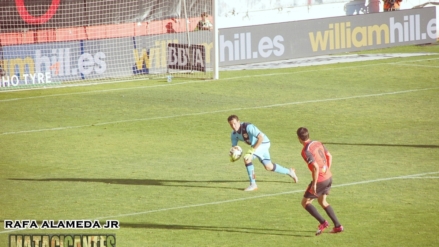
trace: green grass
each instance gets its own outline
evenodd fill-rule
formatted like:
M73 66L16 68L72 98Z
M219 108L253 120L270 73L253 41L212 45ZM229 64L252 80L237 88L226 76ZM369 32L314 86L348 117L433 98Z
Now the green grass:
M176 78L169 84L164 80L152 80L82 87L33 90L0 93L0 170L0 246L8 246L8 234L116 234L118 246L399 246L437 246L439 242L439 208L439 113L439 45L401 47L374 52L434 52L438 55L283 69L221 72L219 81L190 81ZM313 236L318 224L300 205L304 189L312 178L300 155L301 147L294 133L299 126L306 126L311 131L311 138L323 141L334 157L334 184L328 199L345 228L344 234ZM294 184L289 177L265 171L259 163L255 162L259 191L248 193L242 191L248 184L243 162L229 163L228 158L230 128L226 119L231 113L259 127L272 140L271 153L273 161L288 167L295 167L301 182ZM90 219L119 220L121 228L117 230L34 230L10 231L4 229L3 220L28 220L45 220Z

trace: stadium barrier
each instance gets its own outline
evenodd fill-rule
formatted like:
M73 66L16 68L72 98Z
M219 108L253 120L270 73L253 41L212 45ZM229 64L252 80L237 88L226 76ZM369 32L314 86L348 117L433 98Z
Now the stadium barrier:
M406 45L435 43L437 35L436 7L423 8L349 16L345 16L270 24L220 29L218 44L219 50L219 60L220 66L227 66L284 60L366 50L383 48Z
M70 29L60 29L56 31L42 30L41 36L54 42L37 42L40 35L27 35L15 38L27 43L3 46L1 50L3 63L2 67L7 76L1 77L0 87L31 86L52 83L61 83L69 81L85 82L98 79L115 80L133 79L133 76L153 74L167 74L169 70L168 63L168 43L187 44L188 39L193 44L199 44L205 47L201 61L205 61L204 67L212 63L212 56L214 49L211 35L205 35L211 31L180 32L176 25L170 28L165 21L149 24L162 26L157 34L147 33L146 29L136 23L123 23L124 31L118 33L101 31L115 26L109 25L94 26L90 28L99 28L99 33L91 29L80 32L85 27L76 27L70 34ZM404 45L434 43L437 36L436 7L423 8L355 16L347 16L271 24L219 29L218 50L220 66L229 66L316 56ZM185 62L185 58L177 52L173 61ZM175 64L176 68L185 67L181 64ZM57 37L63 42L56 41ZM199 71L206 71L202 67Z

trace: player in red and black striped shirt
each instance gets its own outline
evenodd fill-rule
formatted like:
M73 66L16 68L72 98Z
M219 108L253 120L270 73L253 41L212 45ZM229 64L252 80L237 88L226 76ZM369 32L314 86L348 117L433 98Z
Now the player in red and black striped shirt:
M318 220L320 224L315 235L319 235L330 225L320 214L312 204L314 199L318 199L319 203L334 223L334 227L331 233L343 232L343 227L339 222L334 211L327 201L326 198L330 191L332 183L332 174L330 169L332 162L332 156L322 143L318 141L313 141L309 139L309 133L306 127L300 127L297 131L297 135L300 142L304 147L303 148L301 154L303 158L308 165L308 167L312 174L312 182L309 184L302 200L302 205L312 216Z

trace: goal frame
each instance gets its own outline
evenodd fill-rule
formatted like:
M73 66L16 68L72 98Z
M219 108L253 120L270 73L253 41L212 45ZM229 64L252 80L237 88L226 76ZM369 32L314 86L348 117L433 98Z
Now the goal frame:
M218 34L217 16L218 14L218 0L178 0L178 4L182 4L186 12L188 1L190 1L191 15L183 14L174 18L164 16L157 21L149 19L134 19L130 22L101 21L105 24L93 25L89 24L85 25L50 25L57 22L70 22L62 19L58 16L72 8L83 8L72 1L64 4L59 0L38 0L38 2L49 2L53 4L38 5L36 0L34 5L20 8L17 3L25 1L15 1L16 6L5 6L0 6L0 12L6 19L10 15L9 21L1 20L3 24L0 28L0 91L10 89L41 88L65 86L73 86L161 78L166 79L168 71L162 67L167 67L167 58L166 49L162 42L170 43L177 39L182 43L192 44L189 35L208 37L208 73L202 76L181 73L183 78L204 79L219 79ZM194 15L194 3L207 6L213 26L212 30L195 33L193 27L198 17ZM170 23L178 26L175 34L166 29L165 25ZM187 41L182 41L181 36L183 28L187 36ZM206 45L206 41L198 42L194 38L194 44L201 44ZM96 11L100 6L88 6ZM116 56L124 62L113 61ZM180 73L174 71L173 76L179 77ZM154 28L160 28L155 33L150 31ZM154 70L153 66L163 68ZM127 0L115 3L131 2ZM114 33L111 29L118 29Z

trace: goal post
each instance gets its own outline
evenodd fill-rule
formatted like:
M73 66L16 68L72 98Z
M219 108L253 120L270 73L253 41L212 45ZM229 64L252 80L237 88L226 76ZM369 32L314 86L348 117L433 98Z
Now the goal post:
M217 33L215 0L110 0L106 1L96 0L13 0L2 3L0 7L0 90L36 87L64 86L151 79L156 78L166 80L167 76L195 79L218 79Z

